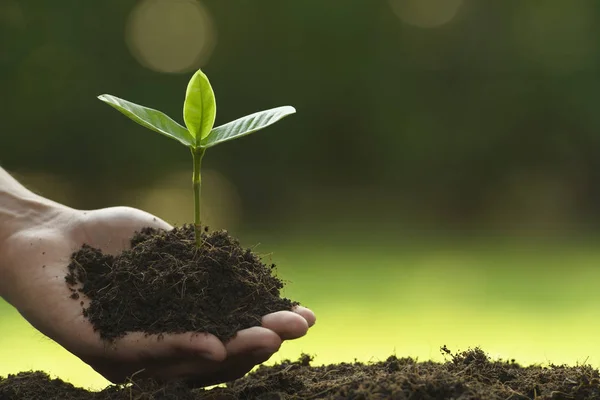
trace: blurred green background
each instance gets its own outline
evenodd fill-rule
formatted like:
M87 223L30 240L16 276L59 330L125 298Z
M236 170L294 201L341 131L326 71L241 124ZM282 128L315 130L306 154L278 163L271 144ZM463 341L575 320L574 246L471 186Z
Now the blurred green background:
M278 264L280 276L290 281L285 294L316 310L320 322L307 337L284 346L279 357L295 357L302 351L317 354L317 362L381 359L392 353L440 360L439 347L445 344L454 350L480 345L491 354L526 362L588 362L600 366L600 290L600 251L596 246L600 217L600 60L600 4L592 0L479 2L472 0L301 1L193 0L105 0L100 2L21 0L2 0L0 6L0 106L3 125L0 137L0 164L38 193L80 209L125 205L146 209L178 225L192 220L191 157L186 149L129 121L94 98L105 92L167 112L179 122L186 83L194 70L201 66L210 78L218 101L217 125L262 109L290 103L299 113L255 136L216 147L205 158L205 220L214 228L226 228ZM28 326L12 308L0 304L0 375L25 369L43 369L83 386L100 387L107 383L73 357Z

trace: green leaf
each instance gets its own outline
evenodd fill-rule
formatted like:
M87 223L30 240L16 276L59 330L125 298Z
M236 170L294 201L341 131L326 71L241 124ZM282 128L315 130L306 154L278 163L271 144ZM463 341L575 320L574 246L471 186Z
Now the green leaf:
M187 88L184 106L184 121L190 133L195 139L195 145L198 146L203 138L208 136L214 125L216 114L216 105L214 93L209 81L205 74L199 69L191 78Z
M133 103L108 94L98 96L98 99L110 105L134 121L143 126L168 137L174 139L187 146L195 146L195 141L191 134L183 127L162 112Z
M214 128L206 138L201 141L200 146L206 148L211 147L223 142L235 139L265 128L271 125L285 117L296 112L295 108L290 106L280 107L255 113L238 119L218 127Z

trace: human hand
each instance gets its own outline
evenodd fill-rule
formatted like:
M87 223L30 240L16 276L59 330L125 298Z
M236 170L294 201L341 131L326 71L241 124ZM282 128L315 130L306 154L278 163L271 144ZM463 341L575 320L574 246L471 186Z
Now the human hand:
M239 331L235 338L225 344L211 334L199 333L169 334L158 340L156 335L145 336L142 332L130 333L109 345L100 338L82 312L80 303L69 298L71 293L64 281L71 254L85 243L111 254L116 254L129 247L129 242L134 232L148 226L163 229L172 229L167 223L143 211L126 207L118 207L89 211L81 211L59 206L52 214L52 218L21 230L7 239L3 247L1 264L10 266L6 273L10 285L2 285L2 293L32 325L74 354L112 382L123 382L133 375L165 380L185 378L199 385L210 385L235 379L243 375L278 351L282 341L302 337L315 322L314 312L299 306L293 311L282 311L263 316L261 327L254 327ZM81 296L81 301L88 302L86 296Z

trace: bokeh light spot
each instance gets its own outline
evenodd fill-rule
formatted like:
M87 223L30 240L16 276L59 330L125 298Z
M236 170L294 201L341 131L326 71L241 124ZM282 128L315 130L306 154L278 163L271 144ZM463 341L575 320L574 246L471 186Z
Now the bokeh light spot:
M208 61L216 43L216 31L211 16L200 2L192 0L142 0L132 11L127 22L126 33L126 42L132 55L144 66L155 71L169 73L184 73L202 66Z
M10 29L21 30L25 29L25 17L22 8L17 1L13 0L6 0L0 4L0 26L6 27Z
M514 39L522 54L529 62L551 72L571 72L586 68L594 58L594 54L597 50L597 35L595 31L595 15L596 3L589 0L581 0L574 2L550 1L537 4L522 2L513 22Z
M390 6L399 19L408 24L423 28L432 28L441 26L450 22L457 14L464 0L389 0Z

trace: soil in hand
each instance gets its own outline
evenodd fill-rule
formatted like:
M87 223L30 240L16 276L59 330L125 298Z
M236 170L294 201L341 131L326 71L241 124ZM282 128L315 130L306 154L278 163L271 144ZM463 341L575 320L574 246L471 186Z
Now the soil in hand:
M223 387L208 389L190 389L180 382L161 385L149 380L137 381L129 385L110 386L100 392L88 392L38 372L21 373L4 379L0 378L0 400L55 400L119 400L123 399L154 400L178 399L185 400L224 400L343 399L439 400L444 399L466 400L527 399L543 400L558 399L593 400L600 399L600 375L597 369L587 366L535 366L523 367L513 361L493 361L479 348L452 355L445 347L449 358L445 363L419 362L411 358L399 358L392 356L384 361L370 364L356 363L346 363L322 366L311 366L311 358L305 355L295 362L286 361L272 366L261 366L254 372Z
M72 292L71 298L80 302L80 293L85 294L91 301L82 311L103 339L114 340L129 332L144 332L148 334L158 334L190 332L209 332L223 341L231 339L239 330L260 325L262 316L272 312L291 309L296 303L279 296L284 283L274 275L274 265L267 266L249 249L245 249L225 231L204 232L202 236L202 246L198 248L195 243L193 226L189 225L166 232L147 228L132 238L132 248L116 256L103 254L100 250L87 246L73 254L66 280Z

